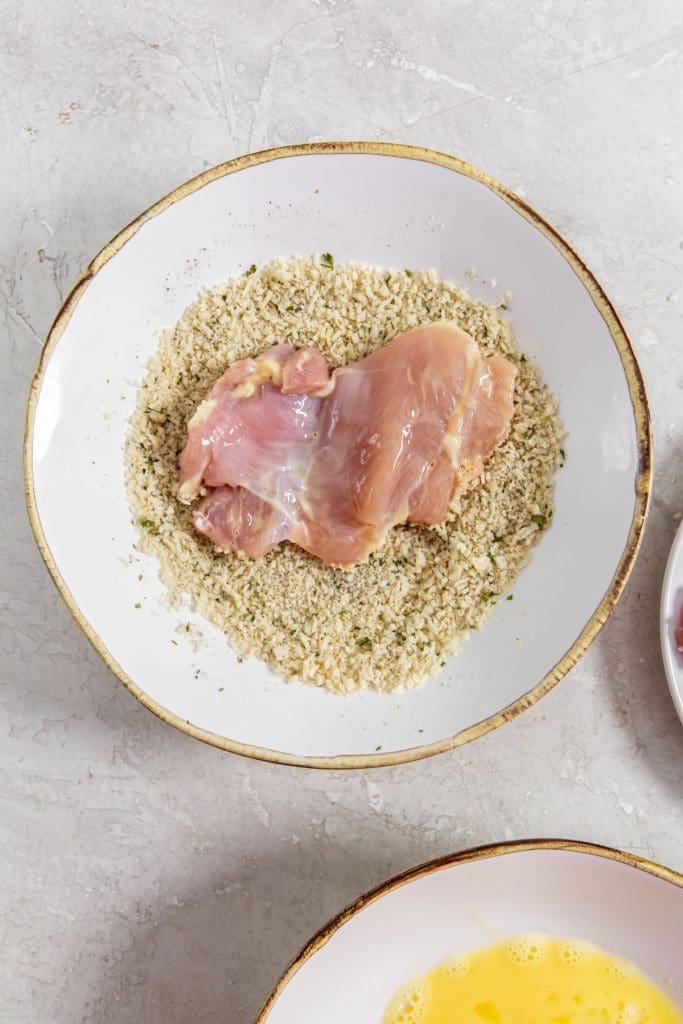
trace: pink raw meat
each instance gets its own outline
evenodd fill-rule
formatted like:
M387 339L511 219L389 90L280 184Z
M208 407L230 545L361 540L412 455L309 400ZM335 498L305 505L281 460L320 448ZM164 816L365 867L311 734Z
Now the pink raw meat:
M512 414L516 367L503 357L483 358L475 342L452 322L436 322L409 331L363 359L330 373L321 354L313 348L295 352L284 344L230 367L198 408L188 427L188 441L180 457L180 498L186 502L205 492L194 525L219 547L259 557L286 538L328 563L347 566L366 560L392 527L402 522L437 523L445 518L454 491L480 472L485 459L508 435Z

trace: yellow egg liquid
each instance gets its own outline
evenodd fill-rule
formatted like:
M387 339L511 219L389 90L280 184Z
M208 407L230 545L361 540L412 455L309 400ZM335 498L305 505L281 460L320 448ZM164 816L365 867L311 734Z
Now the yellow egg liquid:
M407 984L393 997L381 1024L553 1024L683 1024L683 1014L663 992L628 962L612 957L584 941L522 936L447 961L429 973Z

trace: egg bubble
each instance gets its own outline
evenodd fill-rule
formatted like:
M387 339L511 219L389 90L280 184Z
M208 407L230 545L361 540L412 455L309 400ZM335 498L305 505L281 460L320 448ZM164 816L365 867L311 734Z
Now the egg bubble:
M642 1020L646 1019L645 1012L645 1008L636 1002L629 1002L618 1011L617 1018L617 1024L639 1024Z
M469 967L468 958L464 955L457 955L449 958L442 964L442 969L448 977L462 977L467 974Z
M564 942L560 945L559 954L564 963L570 966L578 966L590 960L595 954L595 948L590 943L577 939Z
M619 979L625 981L632 981L637 980L641 977L639 971L627 961L617 959L613 959L608 963L607 968L608 972Z
M505 945L506 952L514 962L522 966L531 966L540 962L543 958L545 954L547 946L547 939L543 936L533 934L509 940Z
M402 987L392 1000L385 1017L386 1024L421 1024L425 1017L430 1003L430 986L428 980L424 978L418 978Z

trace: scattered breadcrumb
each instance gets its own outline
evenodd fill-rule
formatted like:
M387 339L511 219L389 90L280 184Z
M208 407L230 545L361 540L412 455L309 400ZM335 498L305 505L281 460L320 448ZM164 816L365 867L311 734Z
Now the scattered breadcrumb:
M534 364L521 354L496 308L473 300L465 292L428 271L387 270L356 264L337 264L329 253L317 258L280 260L200 294L173 329L165 331L140 390L126 450L130 502L144 550L157 556L172 605L188 593L201 613L225 631L240 654L262 657L276 674L348 693L370 687L387 691L420 685L457 650L470 630L481 625L500 598L505 598L536 540L551 521L555 471L563 462L563 432L555 402ZM500 352L517 363L519 370L511 435L489 458L477 486L455 499L447 521L436 527L397 526L367 563L348 570L333 568L287 542L258 561L219 551L192 528L192 511L177 500L177 457L185 442L187 421L216 378L235 360L253 355L278 342L318 346L333 366L361 358L399 334L424 322L453 319L477 341L486 356Z

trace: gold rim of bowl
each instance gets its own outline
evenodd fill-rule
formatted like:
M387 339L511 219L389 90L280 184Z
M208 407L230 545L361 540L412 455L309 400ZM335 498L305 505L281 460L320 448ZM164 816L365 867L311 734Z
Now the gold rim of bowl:
M423 863L396 876L361 896L327 924L312 938L284 972L260 1011L254 1024L265 1024L277 1000L298 970L317 952L321 949L340 928L361 911L385 895L411 882L452 866L521 852L538 851L566 851L590 855L618 862L637 869L683 889L683 874L638 856L610 847L579 841L556 839L530 839L480 846Z
M266 150L231 159L206 171L178 187L141 214L110 241L82 273L63 304L47 336L29 392L24 437L24 481L29 520L43 560L64 601L88 640L121 682L146 707L165 722L195 738L222 749L261 760L295 766L335 769L349 769L388 766L413 761L458 747L493 731L536 703L558 683L588 649L616 605L634 562L642 537L649 500L652 473L651 440L649 410L641 371L629 340L615 310L596 278L566 240L537 212L522 199L478 169L456 157L425 148L393 143L341 141L300 144ZM563 256L585 286L607 326L616 347L628 384L636 428L638 466L635 484L635 507L628 538L609 588L574 643L547 674L527 692L500 711L450 737L428 744L385 753L306 756L263 748L217 735L177 716L152 699L130 678L109 652L76 603L57 567L47 542L36 505L32 455L35 412L46 366L80 299L96 274L136 233L142 225L182 199L218 178L267 162L297 156L328 154L365 154L403 158L436 164L484 184L543 234Z

